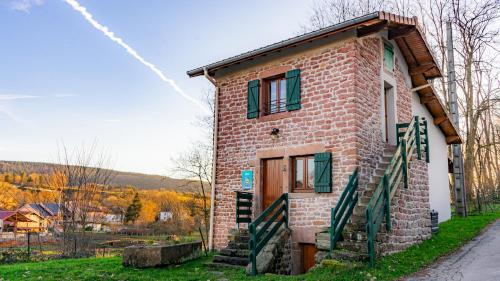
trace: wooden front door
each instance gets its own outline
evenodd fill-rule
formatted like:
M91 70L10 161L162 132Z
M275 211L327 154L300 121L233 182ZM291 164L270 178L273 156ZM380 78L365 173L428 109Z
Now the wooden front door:
M267 159L263 161L263 176L262 199L262 212L273 203L277 199L282 195L283 191L283 174L282 170L283 160L282 158L277 158L273 159Z
M302 273L306 273L309 269L315 265L315 255L317 251L316 248L315 244L301 244L302 248Z

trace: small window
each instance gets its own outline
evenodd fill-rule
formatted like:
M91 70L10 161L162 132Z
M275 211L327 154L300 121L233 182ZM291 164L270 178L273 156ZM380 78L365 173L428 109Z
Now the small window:
M383 59L384 61L384 65L385 69L391 72L393 72L394 68L394 55L393 46L390 44L386 42L384 42L384 55Z
M264 95L263 102L264 102L262 111L264 115L267 115L286 111L286 91L287 89L286 84L286 80L284 74L268 79L264 80L264 89L263 93Z
M296 157L292 158L292 192L314 192L314 177L315 173L314 168L315 167L314 160L314 156L304 156Z

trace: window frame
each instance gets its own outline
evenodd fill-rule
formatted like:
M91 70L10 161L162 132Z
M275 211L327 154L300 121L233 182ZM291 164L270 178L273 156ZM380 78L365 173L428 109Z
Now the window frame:
M310 158L312 160L313 166L315 169L314 158L314 154L309 154L311 155L300 155L291 157L291 192L296 193L313 193L315 192L314 183L314 179L312 183L312 188L308 188L309 180L308 171L309 173L309 167L308 163ZM303 174L302 179L304 188L297 188L296 185L297 180L296 175L296 160L301 158L304 162L303 167Z
M390 73L392 73L394 72L395 64L395 56L394 47L390 42L384 41L383 42L382 55L383 61L382 61L384 69L385 70ZM390 52L391 52L392 56L392 62L391 60L392 69L388 68L386 62L386 50Z
M288 111L287 106L287 83L285 73L282 73L268 77L262 79L262 101L261 108L262 116L266 116L283 113ZM274 112L271 112L271 84L276 80L276 99L277 103L276 108L278 109ZM285 88L284 93L284 97L281 97L281 81L284 81L284 86Z

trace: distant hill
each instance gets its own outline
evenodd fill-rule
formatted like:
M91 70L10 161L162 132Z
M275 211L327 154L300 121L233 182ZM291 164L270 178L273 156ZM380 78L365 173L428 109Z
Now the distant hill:
M110 184L114 186L127 186L125 185L133 186L139 189L156 189L163 188L183 192L190 192L198 190L198 184L182 179L178 179L157 175L153 175L129 172L124 172L113 170L112 169L113 177ZM6 161L0 160L0 173L17 173L19 174L23 172L28 173L49 174L56 170L59 164L35 162L15 161Z

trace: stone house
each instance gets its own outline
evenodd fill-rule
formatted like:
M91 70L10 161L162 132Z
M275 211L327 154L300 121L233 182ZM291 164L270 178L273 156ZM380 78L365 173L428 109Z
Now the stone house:
M355 253L365 254L370 253L367 210L373 197L384 193L376 192L387 170L392 169L399 179L387 196L388 207L380 210L391 219L381 218L385 227L375 227L376 254L385 254L401 250L430 237L430 210L438 210L440 222L451 217L448 175L447 145L462 142L442 103L429 83L442 75L416 19L376 11L370 14L273 44L188 71L189 77L204 76L216 86L215 106L214 173L212 192L211 227L209 241L210 247L232 256L228 249L234 236L231 230L237 227L237 194L244 187L251 195L250 221L254 224L271 219L269 213L262 213L286 193L286 211L281 215L289 229L289 239L280 255L291 261L287 273L302 273L313 265L322 246L318 237L333 225L332 209L339 205L339 199L347 190L346 186L356 186L356 193L347 194L355 207L347 215L348 221L337 246ZM414 135L406 141L404 133L410 130L409 124L415 125ZM392 161L403 161L399 168L394 167ZM253 240L250 228L250 244L260 242ZM245 258L241 256L240 264L245 265Z

